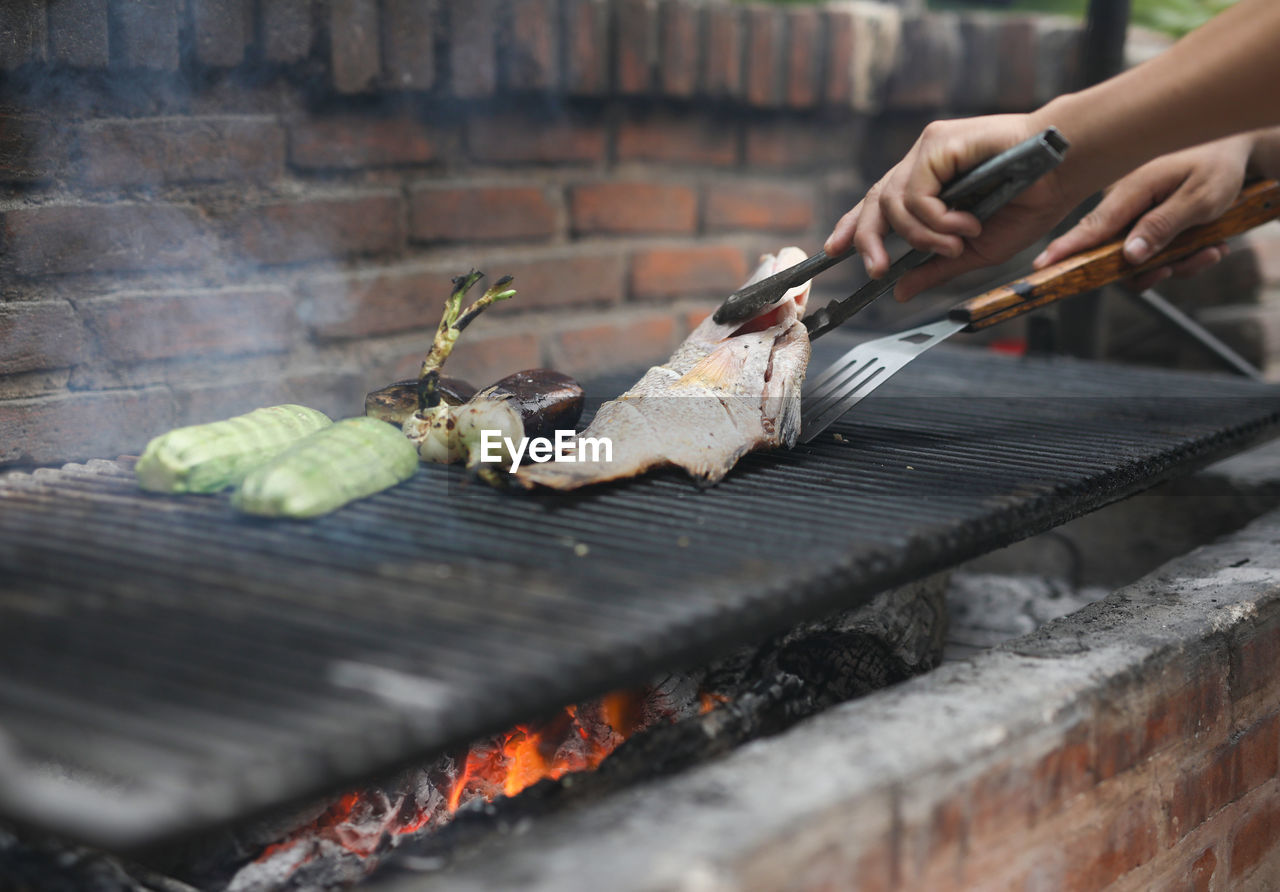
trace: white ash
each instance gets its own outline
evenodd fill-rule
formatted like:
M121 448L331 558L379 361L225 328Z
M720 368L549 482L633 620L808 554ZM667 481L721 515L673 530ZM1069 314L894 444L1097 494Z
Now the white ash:
M1028 574L1005 574L957 572L952 575L946 594L946 603L950 621L943 660L961 659L1016 637L1033 632L1049 620L1067 615L1108 595L1111 590L1102 586L1076 586L1063 577Z

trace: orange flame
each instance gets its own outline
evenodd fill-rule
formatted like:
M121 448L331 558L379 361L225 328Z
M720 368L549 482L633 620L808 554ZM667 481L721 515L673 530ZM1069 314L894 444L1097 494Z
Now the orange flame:
M384 834L396 836L417 832L435 821L442 823L466 803L480 796L490 801L500 794L511 797L545 778L556 780L569 773L594 769L625 740L646 726L645 690L614 693L580 707L568 706L542 725L522 724L499 736L473 745L468 751L445 798L445 815L423 810L404 816L403 809L392 808L383 815L370 793L354 792L344 795L312 823L291 834L287 839L266 848L257 860L261 861L301 843L327 839L358 855L367 856L375 852Z

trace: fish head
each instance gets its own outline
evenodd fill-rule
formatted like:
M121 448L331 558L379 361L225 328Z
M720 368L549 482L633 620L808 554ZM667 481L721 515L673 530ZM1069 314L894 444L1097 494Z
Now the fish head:
M778 327L784 330L801 319L807 307L811 283L805 282L790 289L776 301L764 307L745 321L726 323L716 323L713 316L708 316L691 335L690 340L699 343L707 349L713 349L729 340L759 333ZM801 262L807 256L800 248L792 246L783 248L776 254L763 254L759 264L743 287L753 284L768 276Z
M780 378L802 376L809 355L807 333L800 321L807 305L811 284L806 282L789 290L776 301L763 308L746 321L718 325L710 315L691 335L682 351L691 360L677 386L710 389L721 393L758 394L771 388L775 371L783 373ZM805 255L799 248L789 247L774 255L765 255L747 285L804 260Z

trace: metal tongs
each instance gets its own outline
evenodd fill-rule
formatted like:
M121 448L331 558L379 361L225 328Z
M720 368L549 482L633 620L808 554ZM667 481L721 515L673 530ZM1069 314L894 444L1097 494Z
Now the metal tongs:
M1062 161L1068 142L1055 128L1050 128L984 162L946 186L940 196L950 209L966 211L984 221ZM821 251L798 264L733 293L714 313L714 321L720 324L746 321L782 297L785 292L854 255L856 251L852 249L833 257ZM892 288L904 274L930 260L934 253L912 249L892 264L885 276L870 281L847 298L833 301L804 320L811 340L837 327Z
M857 345L806 385L802 398L801 442L807 443L918 356L957 332L980 330L1081 293L1173 263L1263 223L1280 217L1280 184L1274 181L1261 181L1247 185L1230 208L1214 221L1185 230L1163 249L1136 266L1127 262L1123 257L1124 237L1061 261L965 301L955 307L941 320ZM1242 373L1256 375L1256 370L1209 334L1201 332L1196 338ZM1194 322L1180 323L1175 309L1169 320L1182 327ZM1170 310L1156 306L1162 315L1169 316Z

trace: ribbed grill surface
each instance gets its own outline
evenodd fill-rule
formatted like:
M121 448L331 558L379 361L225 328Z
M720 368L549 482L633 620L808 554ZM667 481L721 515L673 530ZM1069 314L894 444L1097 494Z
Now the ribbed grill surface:
M672 669L1036 532L1271 435L1280 419L1280 390L1251 382L1065 361L1025 361L942 348L926 355L808 448L747 458L720 486L701 492L679 475L666 473L577 495L528 496L463 485L456 470L426 466L409 483L314 522L271 522L239 518L223 496L168 498L138 492L127 463L102 462L0 478L0 812L108 846L148 844L367 777L558 707ZM814 352L818 369L842 348L832 337ZM630 382L615 379L598 391L613 394Z

